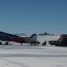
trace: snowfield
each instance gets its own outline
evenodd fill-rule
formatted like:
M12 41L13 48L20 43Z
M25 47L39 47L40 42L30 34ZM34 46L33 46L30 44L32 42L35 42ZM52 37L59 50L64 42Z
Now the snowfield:
M2 45L1 47L0 45L0 67L67 67L67 48L65 47L59 47L51 46L53 47L49 46L48 47L46 46L28 46L30 45L25 46L15 45L10 45L12 46L8 45L6 46Z
M39 35L38 34L37 39L41 44L41 45L46 41L48 47L49 45L49 41L53 41L52 40L54 41L59 39L60 37L60 35L52 35L54 36L50 35Z

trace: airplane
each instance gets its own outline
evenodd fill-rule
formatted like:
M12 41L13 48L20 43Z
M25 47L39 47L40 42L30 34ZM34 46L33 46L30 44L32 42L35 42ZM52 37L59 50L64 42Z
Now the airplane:
M37 40L37 34L33 34L32 36L28 37L23 37L16 35L8 33L7 33L0 31L0 40L2 41L6 41L6 43L7 45L9 41L13 42L11 41L19 43L22 45L22 43L30 43L30 45L34 45L32 44L37 45L41 43L38 41Z

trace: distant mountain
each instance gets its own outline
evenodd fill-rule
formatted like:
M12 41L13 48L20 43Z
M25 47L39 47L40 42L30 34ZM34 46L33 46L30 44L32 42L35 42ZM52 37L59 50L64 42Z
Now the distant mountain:
M41 35L50 35L54 36L56 34L52 34L45 32L43 33L38 34Z
M18 33L20 34L16 34L14 35L21 36L27 36L29 35L22 33Z

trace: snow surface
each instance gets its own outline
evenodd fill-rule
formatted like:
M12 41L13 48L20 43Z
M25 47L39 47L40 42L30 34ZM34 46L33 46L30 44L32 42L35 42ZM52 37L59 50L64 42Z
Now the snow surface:
M12 46L8 45L7 46L1 45L0 48L0 67L67 67L67 48L65 47L57 47L51 46L53 47L41 46L31 46L27 45L27 46L13 45Z
M48 47L50 45L49 42L50 41L54 40L52 41L54 41L59 39L60 37L60 35L39 35L38 34L37 39L41 44L39 45L41 45L46 41Z

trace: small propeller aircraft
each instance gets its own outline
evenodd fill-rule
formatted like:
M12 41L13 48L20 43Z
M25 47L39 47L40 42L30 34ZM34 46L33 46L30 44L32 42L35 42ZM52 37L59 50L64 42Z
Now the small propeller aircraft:
M40 44L38 40L37 42L37 35L35 34L31 35L33 36L27 37L23 37L16 35L12 35L14 34L7 33L0 31L0 40L2 41L6 41L7 44L9 41L18 42L16 43L21 43L22 46L22 43L30 43L32 46L33 44L36 45Z

